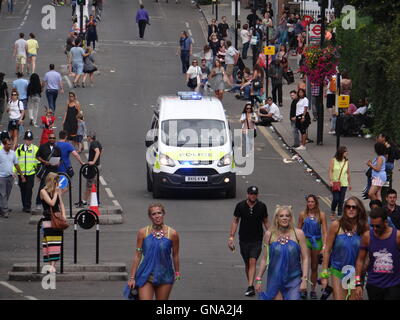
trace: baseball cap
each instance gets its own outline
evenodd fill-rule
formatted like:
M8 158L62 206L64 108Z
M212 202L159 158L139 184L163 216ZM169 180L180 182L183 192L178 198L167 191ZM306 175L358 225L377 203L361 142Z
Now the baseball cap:
M258 194L259 192L257 187L255 186L251 186L247 189L247 193L250 194Z
M24 140L33 140L33 134L32 132L28 130L28 131L25 132L24 136Z

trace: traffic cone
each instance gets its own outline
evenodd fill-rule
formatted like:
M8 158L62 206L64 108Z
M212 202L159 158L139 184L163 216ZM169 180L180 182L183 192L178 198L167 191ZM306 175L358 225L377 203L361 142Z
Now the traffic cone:
M94 184L92 184L92 187L90 201L90 205L89 209L93 211L99 216L100 216L100 211L99 211L97 195L96 185Z

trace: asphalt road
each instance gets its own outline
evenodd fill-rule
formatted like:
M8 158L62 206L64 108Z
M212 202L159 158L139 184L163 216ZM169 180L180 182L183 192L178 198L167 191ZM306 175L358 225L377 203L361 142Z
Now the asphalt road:
M134 19L138 1L118 0L108 2L104 9L103 19L98 25L100 43L96 56L100 71L94 88L75 89L86 116L86 122L89 129L95 129L104 148L104 154L102 158L103 176L112 192L124 210L124 225L101 226L100 260L105 261L124 262L130 268L135 246L137 230L149 223L146 211L149 204L153 202L152 195L146 191L145 150L144 140L153 112L152 106L160 95L173 94L179 90L186 90L179 59L176 55L177 45L180 31L190 28L195 40L194 52L200 52L205 40L200 24L201 16L189 2L176 3L150 2L145 4L150 14L151 25L147 27L144 41L138 41L138 29ZM243 299L246 286L243 263L238 250L233 254L226 245L235 204L246 197L246 188L251 185L257 185L260 190L259 198L267 204L271 220L277 204L292 204L296 215L305 207L304 195L311 193L327 197L327 190L304 172L304 167L296 163L284 164L282 145L272 133L278 152L260 132L256 139L255 171L251 176L237 176L237 199L226 199L217 195L179 195L172 199L161 199L167 210L166 223L179 231L181 242L180 257L182 280L175 285L170 299ZM8 79L13 80L14 66L12 56L12 46L20 31L36 33L40 46L37 71L43 77L49 63L54 63L59 66L65 64L63 47L70 24L70 7L57 7L57 30L43 30L40 23L43 16L40 11L47 1L37 0L30 2L19 0L16 7L20 10L17 16L0 20L0 70L5 70ZM20 213L18 186L14 186L10 206L14 210L9 220L0 219L0 281L7 281L7 274L13 263L35 261L35 228L27 223L30 216ZM39 299L122 299L123 282L58 282L56 290L42 290L40 283L9 282L22 291L17 293L0 284L0 299L27 299L31 297ZM81 233L80 262L94 262L94 232L87 231ZM233 128L240 128L239 119L243 104L227 94L223 102ZM66 261L72 261L72 229L66 232ZM62 116L67 98L66 94L58 98L57 116ZM22 28L18 29L25 17L24 7L25 3L32 5ZM326 213L328 207L321 201L321 206ZM289 101L285 100L285 108L289 108ZM36 137L40 131L35 130Z

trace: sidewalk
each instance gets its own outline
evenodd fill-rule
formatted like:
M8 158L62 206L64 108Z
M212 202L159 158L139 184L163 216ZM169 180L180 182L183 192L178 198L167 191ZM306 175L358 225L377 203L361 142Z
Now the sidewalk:
M314 143L307 144L307 150L297 152L303 159L322 179L325 184L328 185L328 172L330 160L334 155L336 151L336 135L328 135L329 127L329 115L326 106L326 100L324 97L324 122L323 145L316 145L317 129L317 122L312 121L308 131L310 139L314 140ZM357 137L341 137L340 141L340 145L347 147L349 155L350 173L352 190L347 192L347 196L355 196L361 199L361 194L366 184L366 179L365 172L367 168L366 164L368 160L372 160L375 156L374 148L375 138L368 139ZM273 127L282 138L287 145L293 145L293 139L291 126L289 116L291 101L289 92L292 90L297 90L297 84L299 80L299 75L295 73L295 81L292 85L283 84L283 106L280 110L284 119L277 123L273 123ZM234 25L234 16L231 15L231 1L221 0L218 17L226 16L230 26ZM396 167L393 173L393 188L398 191L400 190L399 172ZM202 6L201 7L208 21L216 17L212 13L212 5ZM242 24L246 23L246 18L250 11L241 7L239 19ZM289 56L289 63L293 71L298 70L297 60L297 56ZM240 36L238 49L241 50ZM249 64L251 60L250 58L244 63ZM363 203L368 206L368 200ZM235 33L231 33L233 40ZM248 54L251 56L251 49ZM271 87L268 92L271 93Z

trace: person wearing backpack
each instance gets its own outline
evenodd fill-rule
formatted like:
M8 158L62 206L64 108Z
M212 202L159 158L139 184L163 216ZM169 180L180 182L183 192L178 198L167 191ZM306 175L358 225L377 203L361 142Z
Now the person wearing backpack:
M11 98L8 102L6 111L9 115L8 131L10 135L12 143L12 150L16 149L18 142L18 134L21 123L22 125L25 112L23 103L19 99L19 95L17 89L12 89Z

